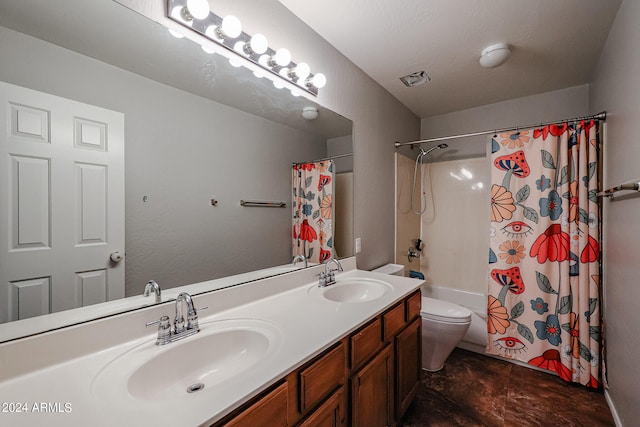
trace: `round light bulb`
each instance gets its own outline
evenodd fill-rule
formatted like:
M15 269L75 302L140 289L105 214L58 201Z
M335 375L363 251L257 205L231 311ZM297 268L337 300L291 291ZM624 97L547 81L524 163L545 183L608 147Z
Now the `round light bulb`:
M269 67L269 63L270 57L267 55L263 55L258 59L258 63L264 67L267 68Z
M258 33L252 36L250 42L250 49L253 53L260 54L265 53L268 48L268 43L267 38L263 35Z
M183 7L179 6L177 6L172 9L171 13L171 17L179 21L185 25L191 27L193 23L193 21L192 20L188 20L183 16L182 11Z
M313 76L312 81L312 85L319 89L324 87L326 84L327 80L325 75L321 73L317 73Z
M174 37L179 39L184 38L184 35L183 35L175 30L171 29L168 29L168 32Z
M288 78L289 73L289 69L287 68L283 68L279 70L279 75L285 78Z
M286 66L287 65L291 62L291 54L288 50L284 48L281 48L277 50L275 54L272 58L275 63L276 64L282 67Z
M303 80L307 78L310 74L310 69L309 65L303 62L297 65L294 71L296 76L300 79Z
M264 73L262 71L256 70L257 71L253 71L253 75L257 78L262 78L264 77Z
M207 53L209 54L213 54L216 53L214 49L206 45L201 45L202 50Z
M233 59L229 59L229 63L234 67L238 68L242 66L243 65L239 62Z
M292 96L297 97L301 96L301 92L300 91L295 89L291 89L290 91Z
M286 86L284 84L277 80L274 80L273 83L274 87L279 88L277 89L282 89Z
M224 18L220 27L221 32L224 37L235 38L239 36L242 32L242 26L238 18L232 15L229 15Z
M217 33L217 28L215 25L211 25L210 27L209 25L205 31L205 35L209 38L215 40L219 40L220 38Z
M238 52L236 53L244 54L244 51L245 43L240 41L238 42L236 42L234 46L234 51Z
M190 14L196 19L201 20L207 18L210 12L209 4L207 0L187 0L187 8Z

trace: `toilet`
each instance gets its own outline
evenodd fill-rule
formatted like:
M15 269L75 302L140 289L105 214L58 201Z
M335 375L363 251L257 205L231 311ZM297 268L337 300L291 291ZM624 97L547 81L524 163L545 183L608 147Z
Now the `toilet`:
M422 368L433 373L443 368L444 362L464 336L471 323L471 311L456 304L423 296L421 306L422 328ZM388 264L372 271L387 274L404 276L404 265Z
M471 323L471 311L456 304L446 301L430 298L423 296L421 306L422 328L422 369L433 372L442 369L445 361L466 333Z

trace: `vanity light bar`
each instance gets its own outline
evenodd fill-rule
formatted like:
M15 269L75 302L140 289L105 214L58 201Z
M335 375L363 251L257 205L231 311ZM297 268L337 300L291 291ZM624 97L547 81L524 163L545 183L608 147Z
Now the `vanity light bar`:
M278 89L285 86L279 80L295 85L292 94L296 90L302 90L317 97L318 90L326 85L326 77L321 73L311 74L309 66L305 63L294 63L288 50L283 48L275 50L268 47L266 38L258 33L253 37L241 30L241 25L238 19L232 16L223 18L210 11L206 14L201 10L190 11L187 4L190 3L192 7L207 0L167 0L167 17L186 28L193 31L223 47L227 50L259 67L270 75L279 78L273 82ZM235 66L240 66L241 62L230 59L230 63Z

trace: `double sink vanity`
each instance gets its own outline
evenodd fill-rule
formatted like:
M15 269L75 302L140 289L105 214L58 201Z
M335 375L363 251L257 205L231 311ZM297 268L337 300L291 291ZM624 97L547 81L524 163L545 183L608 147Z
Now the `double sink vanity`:
M0 344L0 425L22 426L131 425L160 426L263 426L376 426L395 425L415 396L420 378L420 280L356 270L355 257L343 260L344 271L335 275L335 284L319 288L318 275L325 266L316 266L192 297L192 304L197 311L196 326L200 331L182 339L157 345L158 335L155 328L146 326L166 315L173 324L176 305L174 301Z

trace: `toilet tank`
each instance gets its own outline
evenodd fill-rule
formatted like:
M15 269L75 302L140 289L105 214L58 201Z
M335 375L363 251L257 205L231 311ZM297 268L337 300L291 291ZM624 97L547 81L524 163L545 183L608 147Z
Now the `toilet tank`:
M389 263L371 271L373 272L391 275L401 276L405 276L405 265L395 264Z

